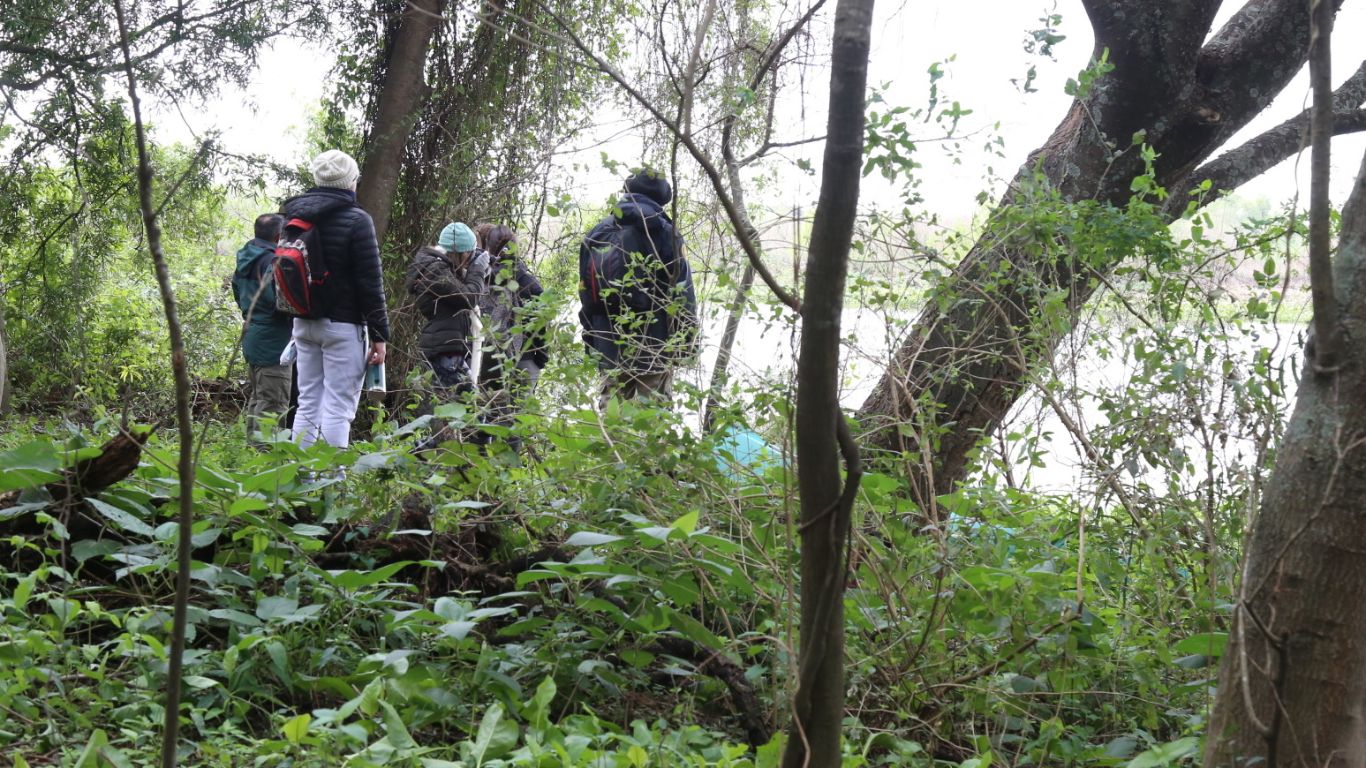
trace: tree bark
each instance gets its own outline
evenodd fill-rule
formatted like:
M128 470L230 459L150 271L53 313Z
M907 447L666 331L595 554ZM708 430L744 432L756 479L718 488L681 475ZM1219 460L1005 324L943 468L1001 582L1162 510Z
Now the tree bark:
M746 263L743 273L726 316L726 320L709 384L707 398L704 404L702 420L704 431L709 433L713 431L717 409L729 376L729 366L739 328L755 278L755 271L752 264Z
M374 123L369 136L357 195L358 205L372 215L378 241L384 243L401 174L403 152L426 93L425 72L428 47L433 34L440 24L445 0L407 0L388 60L383 87L379 94Z
M1366 584L1366 502L1366 353L1346 344L1337 371L1322 376L1307 366L1300 380L1296 404L1248 544L1229 639L1222 658L1217 697L1208 731L1205 766L1360 766L1366 763L1366 615L1359 607ZM1334 272L1343 339L1366 339L1366 156L1344 212Z
M1129 182L1146 170L1136 137L1156 151L1155 182L1169 189L1180 189L1200 163L1271 102L1305 62L1310 18L1305 0L1249 0L1209 42L1203 44L1219 2L1176 3L1088 0L1086 7L1096 34L1096 60L1106 48L1114 70L1097 78L1044 145L1033 153L1002 200L1003 209L1019 198L1023 189L1045 186L1069 201L1092 199L1108 205L1124 205L1133 195ZM1060 343L1066 323L1034 327L1043 303L1061 296L1073 320L1099 284L1088 270L1105 273L1115 266L1104 254L1094 254L1085 267L1068 258L1041 257L1020 243L989 236L979 241L948 278L899 346L881 380L858 412L874 446L915 457L906 470L915 502L933 519L935 496L948 492L964 477L979 439L996 428L1023 390L1027 373Z
M858 450L851 437L838 401L841 312L860 183L864 132L865 96L873 0L839 0L833 30L828 126L819 198L812 229L802 311L802 337L798 366L796 431L801 520L801 615L797 689L793 698L794 718L783 758L784 768L815 767L840 766L842 721L844 714L844 595L847 567L846 554L852 506L860 475ZM843 453L848 474L841 483L839 461Z

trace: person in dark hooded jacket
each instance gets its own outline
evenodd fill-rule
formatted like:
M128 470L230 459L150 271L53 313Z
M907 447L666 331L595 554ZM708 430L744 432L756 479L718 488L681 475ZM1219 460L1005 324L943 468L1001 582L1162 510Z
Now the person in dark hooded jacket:
M670 397L673 366L694 355L697 329L695 289L681 238L663 207L674 197L670 184L660 173L646 169L635 173L625 181L625 192L618 200L613 213L587 234L580 249L580 319L587 348L594 354L604 375L601 391L602 403L614 396L630 399L653 396Z
M234 296L245 322L242 343L243 355L249 367L249 399L245 414L248 439L258 441L259 420L265 416L281 417L288 411L293 374L293 363L281 364L281 356L292 335L292 316L276 310L276 299L272 281L266 278L271 270L283 218L276 214L262 214L254 223L254 238L237 252L237 263L231 284Z
M366 365L384 363L390 330L382 278L379 248L371 216L356 205L355 191L360 171L354 159L339 150L327 150L313 159L311 167L316 187L283 203L281 211L286 220L299 217L318 226L328 272L323 288L323 317L293 319L293 337L298 348L297 369L299 402L294 424L294 439L306 447L319 439L339 448L349 446L350 428L357 408Z

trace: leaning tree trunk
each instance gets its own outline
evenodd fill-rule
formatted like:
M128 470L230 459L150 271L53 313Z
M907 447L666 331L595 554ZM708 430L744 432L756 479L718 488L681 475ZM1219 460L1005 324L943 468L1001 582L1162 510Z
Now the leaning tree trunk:
M1084 0L1096 36L1095 60L1106 51L1115 70L1099 77L1071 110L1045 145L1033 153L1001 203L1003 209L1019 198L1020 190L1045 184L1067 200L1091 199L1120 206L1132 197L1131 180L1145 171L1136 136L1159 153L1154 168L1158 185L1184 191L1189 179L1201 177L1197 166L1269 103L1302 66L1308 46L1307 0L1251 0L1206 44L1205 38L1220 3L1215 0L1192 2ZM994 430L1022 392L1028 371L1061 341L1063 322L1036 328L1043 304L1062 293L1074 320L1099 283L1088 269L1104 274L1115 266L1098 254L1084 267L1066 258L1032 256L1025 247L987 235L970 251L919 317L859 414L874 446L912 456L907 471L915 500L933 517L934 496L947 492L964 476L977 441ZM1266 158L1264 147L1256 157L1233 155L1228 180L1240 181L1238 171Z
M384 84L379 94L374 123L368 138L357 203L373 217L378 241L383 243L388 229L393 205L399 184L403 152L427 90L425 76L428 47L433 34L440 24L445 0L407 0L395 37L385 73Z
M839 766L844 713L844 595L847 565L845 557L853 500L859 481L859 457L838 402L841 312L859 190L863 146L865 95L873 0L839 0L834 23L827 136L818 206L812 228L802 311L802 337L798 367L796 432L801 518L801 610L797 689L793 701L794 718L783 759L784 768ZM842 453L848 470L842 484L838 462Z
M1322 372L1307 364L1298 387L1296 404L1248 546L1229 639L1223 655L1216 702L1208 731L1205 766L1360 766L1366 763L1366 612L1360 608L1366 586L1366 410L1366 354L1359 345L1366 336L1366 163L1366 157L1342 217L1340 244L1333 271L1340 312L1339 334L1346 341L1336 372Z

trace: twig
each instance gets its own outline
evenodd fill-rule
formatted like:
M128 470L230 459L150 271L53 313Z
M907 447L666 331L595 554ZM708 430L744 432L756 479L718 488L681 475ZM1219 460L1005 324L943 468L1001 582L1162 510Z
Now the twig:
M180 508L177 558L178 562L171 647L169 653L162 758L162 768L172 768L176 765L179 724L179 711L191 566L194 470L193 457L193 435L190 408L190 388L185 349L174 292L161 244L161 229L152 199L153 172L150 164L136 83L136 78L122 0L115 0L114 5L120 36L119 45L122 51L133 115L138 159L139 205L166 317L171 349L171 364L175 382L179 439L179 480Z

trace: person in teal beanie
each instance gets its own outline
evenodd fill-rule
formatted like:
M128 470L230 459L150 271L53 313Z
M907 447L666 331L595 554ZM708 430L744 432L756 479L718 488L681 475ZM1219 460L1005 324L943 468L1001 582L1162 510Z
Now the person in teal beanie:
M422 246L415 252L407 272L405 288L427 321L419 335L419 348L435 374L437 388L446 398L473 390L470 366L474 311L487 287L488 257L476 248L474 234L466 224L454 222L443 229L435 246Z
M281 364L281 357L292 336L292 317L276 310L276 299L272 280L264 279L272 269L276 246L283 219L277 214L263 214L255 220L253 239L237 252L237 263L231 284L234 296L244 319L242 342L243 355L249 367L249 399L245 414L248 440L259 443L258 431L261 418L266 416L283 417L289 406L293 374L293 363Z

